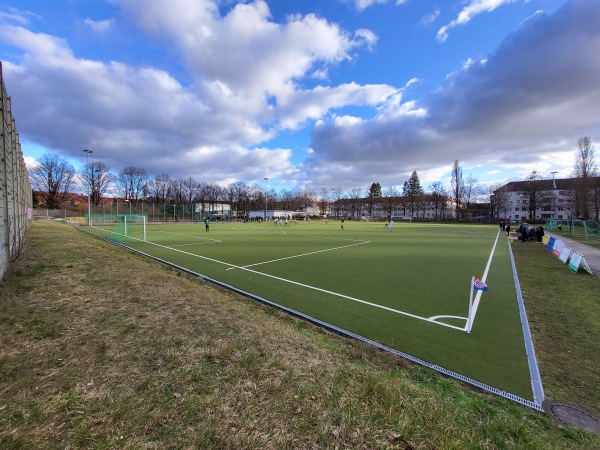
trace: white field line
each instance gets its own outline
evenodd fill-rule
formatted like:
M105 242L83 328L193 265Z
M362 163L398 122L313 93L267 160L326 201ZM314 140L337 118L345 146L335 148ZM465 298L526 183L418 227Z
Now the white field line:
M241 228L232 227L224 229L220 229L220 231L226 230L227 231L243 231L249 233L257 233L280 234L285 234L291 236L297 236L315 238L333 240L338 240L356 242L371 242L357 239L346 238L330 236L314 235L301 234L301 233L286 232L285 230L249 230Z
M265 261L240 267L245 269L246 268L280 261L316 254L350 247L370 243L370 241L363 241L358 243L322 250L301 254L270 260ZM226 270L232 270L235 268L229 268Z
M222 241L216 240L211 240L213 241L205 242L200 242L185 244L172 244L171 247L181 247L190 246L207 245L219 243L223 242Z
M380 305L360 299L335 292L313 286L279 277L247 268L248 267L239 266L203 256L191 253L172 247L159 244L149 241L145 241L146 243L198 258L224 265L231 267L229 268L244 270L252 273L281 281L312 290L324 293L377 308L416 319L428 322L433 324L464 331L464 328L459 327L441 322L438 322L434 319L441 316L435 316L428 318ZM137 240L142 241L141 239L131 238Z
M159 233L170 234L178 236L188 237L205 241L211 241L211 243L221 243L222 241L217 239L207 238L199 236L180 233L171 232L167 231L153 231L153 233ZM180 244L183 245L191 245L189 244Z
M143 241L142 239L134 238L130 237L101 228L95 227L104 231L106 231L112 234L118 234L129 238L130 239L135 240L149 244L159 247L171 250L188 255L194 257L229 266L233 268L237 268L237 266L221 261L203 256L188 252L175 248L171 246L167 246L159 244L149 241Z
M474 321L475 317L480 301L483 291L478 290L474 300L470 320L468 320L463 330L467 332ZM481 281L485 284L493 256L494 255L497 242L500 235L500 231L499 230L493 246L485 268Z

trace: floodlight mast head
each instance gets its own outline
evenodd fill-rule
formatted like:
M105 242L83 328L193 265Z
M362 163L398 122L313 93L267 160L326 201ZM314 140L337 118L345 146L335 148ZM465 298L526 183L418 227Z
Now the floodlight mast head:
M83 150L87 155L86 173L88 185L88 226L92 225L91 224L91 184L89 168L89 155L94 152L92 150L88 148Z

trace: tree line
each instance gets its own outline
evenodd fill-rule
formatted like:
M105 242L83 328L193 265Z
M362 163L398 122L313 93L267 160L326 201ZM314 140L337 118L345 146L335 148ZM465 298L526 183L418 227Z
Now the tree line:
M150 178L144 168L129 166L114 174L107 165L99 161L89 162L78 173L68 161L52 153L45 153L39 160L38 165L30 170L30 178L33 189L40 196L38 203L45 205L48 209L61 209L72 192L80 185L90 196L91 204L98 206L106 197L117 197L135 205L141 202L157 204L191 205L201 203L210 209L216 204L227 203L242 216L253 210L265 209L268 201L269 208L292 211L307 207L318 207L321 216L328 213L336 217L341 203L350 203L353 212L365 207L371 217L375 205L385 204L390 213L399 206L414 218L427 205L435 210L435 216L450 204L455 210L455 220L466 219L475 214L481 214L482 208L487 208L489 217L499 217L507 207L507 196L502 193L499 185L489 185L486 190L472 175L465 177L459 160L454 161L451 171L449 190L439 181L431 183L427 191L422 185L417 171L413 171L400 190L393 186L383 189L379 182L374 182L368 189L356 188L346 191L339 187L330 189L322 188L319 192L281 189L278 193L274 189L266 190L260 185L237 181L224 186L209 182L199 181L192 177L174 178L165 172ZM590 213L590 196L599 197L600 189L591 185L598 182L598 170L594 158L594 148L589 137L579 138L574 175L580 181L574 190L577 215L589 217ZM544 178L534 170L527 179L530 189L530 205L533 212L541 204L540 181Z
M317 207L321 215L339 215L335 207L345 201L352 203L354 212L366 205L371 216L374 204L381 204L384 199L390 213L400 204L414 216L425 202L433 202L437 211L452 200L440 181L430 184L430 191L425 191L415 170L400 191L393 186L384 190L377 181L367 189L355 188L346 192L340 187L329 189L323 188L320 192L291 190L284 189L278 192L273 189L267 191L257 183L253 184L237 181L224 186L209 182L198 181L192 177L174 178L164 172L151 178L143 168L128 166L114 174L107 165L99 161L89 162L78 173L67 160L53 153L46 153L38 160L38 165L30 170L30 178L34 192L40 197L33 204L42 204L49 209L61 209L77 186L90 195L90 204L99 206L104 198L117 197L135 206L141 202L157 204L191 205L201 203L209 210L216 204L227 203L242 216L250 211L264 209L268 204L269 208L292 211L307 207ZM468 178L471 184L466 188L462 178L459 162L455 161L455 170L461 207L470 205L472 197L479 191L475 188L476 179Z

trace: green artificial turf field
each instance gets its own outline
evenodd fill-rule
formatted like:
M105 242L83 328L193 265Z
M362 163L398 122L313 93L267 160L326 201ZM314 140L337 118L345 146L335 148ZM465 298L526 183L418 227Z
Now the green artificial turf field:
M530 371L526 354L508 241L505 233L498 234L498 227L489 225L456 225L395 223L392 233L381 223L346 221L342 231L339 221L309 221L287 226L264 223L212 223L208 233L202 224L147 225L145 243L138 224L123 237L123 228L100 225L87 230L99 235L109 237L129 247L291 309L503 391L533 401ZM483 292L470 335L464 330L468 313L471 276L483 277L487 268L488 291Z

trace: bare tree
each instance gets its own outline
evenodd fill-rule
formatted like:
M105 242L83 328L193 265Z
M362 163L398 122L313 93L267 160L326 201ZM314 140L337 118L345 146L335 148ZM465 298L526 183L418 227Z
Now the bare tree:
M197 200L196 196L198 183L194 178L190 176L182 180L181 181L183 192L183 202L188 205L192 205Z
M339 208L340 210L339 201L343 198L344 194L343 190L341 187L337 187L332 189L333 203L333 209L334 209L333 213L334 217L338 217L339 215Z
M327 188L323 187L320 192L319 197L318 204L320 216L323 217L327 214L329 201L329 192Z
M75 185L75 178L76 172L72 165L62 158L54 154L46 153L39 160L39 165L30 170L30 178L33 188L38 191L40 198L48 209L59 209L66 200Z
M148 181L148 177L145 170L141 168L137 168L132 166L127 166L118 175L116 179L117 190L123 198L135 204L141 199L143 192Z
M393 212L397 207L399 198L399 193L396 187L392 186L387 188L383 194L383 201L385 205L386 218L391 219Z
M432 205L434 209L434 219L439 221L441 213L445 210L446 201L448 197L446 191L443 186L442 182L436 181L430 185L431 192L430 199Z
M351 190L349 195L351 208L351 212L352 216L356 216L357 220L358 218L358 213L360 209L360 205L362 201L362 189L360 188L355 188Z
M452 168L451 179L451 184L453 200L455 203L456 216L455 218L458 222L459 218L459 212L461 208L463 196L464 196L464 183L462 171L458 160L455 160L454 164Z
M525 187L528 197L528 213L529 219L536 219L535 214L536 211L546 205L545 204L543 186L542 179L543 177L534 170L528 176L526 182Z
M172 181L171 176L165 173L161 173L156 176L155 179L147 183L146 190L147 199L153 203L164 204L168 202L171 195L170 190Z
M464 201L465 205L468 209L475 196L479 195L480 192L478 186L477 187L478 180L471 175L466 178L464 185Z
M248 189L246 183L240 181L232 183L228 186L228 199L233 207L235 204L236 216L240 215L245 216L248 211L248 193L247 195Z
M81 170L80 174L83 186L86 192L90 192L91 202L96 205L99 205L101 200L105 195L109 188L114 178L110 171L109 167L101 162L97 161L89 164L89 167Z
M478 180L471 175L468 175L464 183L464 189L463 202L466 210L472 217L473 213L471 208L473 201L476 196L480 194L479 186L477 186Z
M501 189L502 185L496 183L489 186L488 191L489 200L490 208L490 217L506 218L506 214L509 208L509 196L507 192L503 189Z
M186 196L186 193L184 184L184 180L180 179L172 180L170 189L171 195L171 200L173 204L177 205L184 204Z
M576 216L586 219L590 219L590 211L594 199L597 199L597 180L596 180L598 169L595 162L595 151L593 146L589 137L585 136L580 138L577 145L578 148L576 156L574 171L574 175L577 179L575 183L574 190L575 212ZM598 207L595 208L596 218L598 215Z

